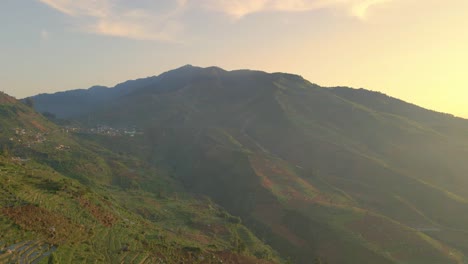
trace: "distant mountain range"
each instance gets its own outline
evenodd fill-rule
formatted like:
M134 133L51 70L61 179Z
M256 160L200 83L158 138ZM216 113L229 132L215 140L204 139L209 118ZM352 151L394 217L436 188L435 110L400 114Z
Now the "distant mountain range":
M167 172L182 183L187 192L208 197L237 217L260 238L279 252L284 259L290 258L293 263L444 263L465 263L468 252L468 162L468 120L427 110L380 93L343 87L325 88L313 84L297 75L246 70L228 71L215 67L202 68L189 65L154 77L127 82L112 88L101 87L31 97L38 112L50 112L58 117L72 119L88 127L103 125L116 128L133 127L145 133L135 140L86 138L107 149L134 157Z
M34 101L37 103L36 108L41 113L45 112L54 113L60 118L67 118L80 115L93 110L103 104L130 93L137 87L142 87L153 84L155 83L157 78L153 77L143 79L135 80L122 83L116 86L111 89L103 86L95 86L88 89L81 89L64 92L60 92L53 94L41 94L34 97Z

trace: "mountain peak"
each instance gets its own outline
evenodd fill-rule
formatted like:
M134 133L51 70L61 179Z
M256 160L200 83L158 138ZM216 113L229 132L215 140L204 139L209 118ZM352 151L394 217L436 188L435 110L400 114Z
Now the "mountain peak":
M191 64L187 64L178 68L181 68L179 69L186 68L194 68L196 67Z
M214 66L210 66L206 67L196 66L190 64L186 64L186 65L180 67L169 71L167 72L177 72L190 70L191 71L196 71L194 70L201 71L214 71L225 72L227 71L221 68L222 67Z

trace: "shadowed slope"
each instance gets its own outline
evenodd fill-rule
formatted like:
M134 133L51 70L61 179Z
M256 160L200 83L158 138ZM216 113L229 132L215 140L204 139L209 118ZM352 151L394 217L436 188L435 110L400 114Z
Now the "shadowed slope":
M92 135L71 135L64 129L53 124L27 106L13 98L0 93L0 263L7 263L163 263L278 263L279 259L276 253L257 238L236 218L205 197L196 197L185 192L179 181L171 178L165 170L121 153L116 153L99 144L99 138Z
M158 83L136 88L130 93L104 105L97 111L82 118L91 125L106 124L117 127L135 126L146 132L138 155L170 171L185 184L186 188L194 192L208 195L235 214L240 216L263 238L286 256L290 256L299 263L309 263L314 257L320 257L332 263L462 263L468 253L466 246L468 239L468 198L466 194L468 165L462 160L468 153L467 121L425 110L385 96L362 90L356 93L343 88L329 89L317 86L296 75L242 70L229 72L217 68L201 68L188 66L157 76Z

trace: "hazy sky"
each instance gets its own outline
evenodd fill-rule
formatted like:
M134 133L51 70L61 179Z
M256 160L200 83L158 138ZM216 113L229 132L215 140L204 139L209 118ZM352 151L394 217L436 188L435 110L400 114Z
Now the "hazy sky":
M245 68L296 73L315 83L325 86L343 85L380 91L431 109L468 117L468 0L462 0L72 0L1 0L0 8L0 89L18 98L39 93L89 87L97 84L111 86L128 79L150 76L187 64L202 66L216 65L229 70Z

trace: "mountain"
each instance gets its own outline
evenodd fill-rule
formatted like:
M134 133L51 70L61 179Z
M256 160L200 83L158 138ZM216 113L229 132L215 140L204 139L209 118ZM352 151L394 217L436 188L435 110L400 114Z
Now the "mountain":
M111 89L103 86L94 86L88 89L80 89L67 92L60 92L52 94L42 94L35 96L32 98L35 103L36 110L41 113L54 113L57 118L69 118L79 116L92 111L99 107L101 105L114 99L125 95L131 92L134 87L142 87L151 85L157 82L156 76L142 79L128 81L117 85Z
M116 128L135 128L144 134L132 141L89 137L88 140L116 152L126 153L166 171L185 186L190 193L206 195L238 217L264 241L295 263L309 263L313 260L331 263L465 263L468 250L468 197L466 193L468 164L464 160L468 153L468 120L427 110L379 93L342 87L322 88L296 75L245 70L228 71L215 67L204 68L185 66L153 78L155 83L133 87L131 92L103 103L75 118L85 126L105 125ZM50 108L60 105L50 97ZM37 108L41 104L33 98ZM63 111L58 107L54 115Z
M240 219L231 215L208 198L188 194L179 181L173 178L163 169L126 155L112 151L96 143L94 135L78 135L69 133L67 128L58 127L28 106L5 94L0 94L0 263L278 263L280 259L275 252L256 237L242 224Z

